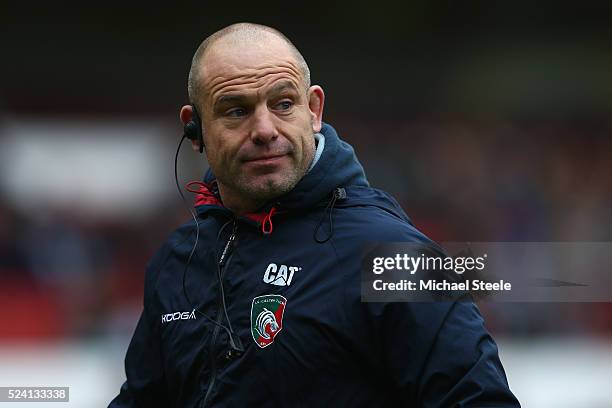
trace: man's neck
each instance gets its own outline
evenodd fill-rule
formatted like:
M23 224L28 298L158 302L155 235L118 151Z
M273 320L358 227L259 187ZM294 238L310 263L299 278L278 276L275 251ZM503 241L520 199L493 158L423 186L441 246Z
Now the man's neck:
M230 188L228 188L220 183L218 183L219 192L224 206L235 214L240 215L247 213L254 212L265 204L265 201L246 198L238 194Z

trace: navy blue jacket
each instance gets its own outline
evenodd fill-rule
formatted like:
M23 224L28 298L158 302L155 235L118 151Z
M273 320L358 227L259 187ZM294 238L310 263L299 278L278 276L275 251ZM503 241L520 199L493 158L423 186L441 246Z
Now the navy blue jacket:
M339 139L334 129L326 123L321 131L325 137L325 150L314 168L287 194L257 214L237 218L219 203L210 172L196 204L200 239L187 269L186 265L196 238L194 221L179 228L155 255L146 270L144 308L125 359L127 380L109 407L299 407L303 406L380 407L520 407L508 386L495 343L483 325L483 319L473 302L390 303L364 303L360 297L361 243L366 241L431 242L411 222L392 196L370 187L351 146ZM233 344L241 343L244 353L230 353L230 324ZM224 309L218 278L222 278L225 301Z

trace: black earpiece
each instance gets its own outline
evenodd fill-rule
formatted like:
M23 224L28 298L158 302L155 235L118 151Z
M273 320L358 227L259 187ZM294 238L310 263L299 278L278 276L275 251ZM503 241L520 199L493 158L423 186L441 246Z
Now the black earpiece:
M201 119L195 105L192 104L192 118L184 127L184 134L188 139L193 140L197 140L199 143L199 152L202 153L204 149L204 144L203 139Z

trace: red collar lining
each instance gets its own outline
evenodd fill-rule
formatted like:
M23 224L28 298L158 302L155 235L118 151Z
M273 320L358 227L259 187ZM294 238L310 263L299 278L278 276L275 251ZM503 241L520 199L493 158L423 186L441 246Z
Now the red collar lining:
M216 182L206 183L199 181L192 181L186 184L186 190L196 194L194 206L209 205L215 205L225 208L221 200L214 192L216 189ZM273 229L272 216L276 214L277 210L276 207L272 207L268 212L249 213L243 214L244 217L260 225L263 234L268 235L272 233ZM193 186L197 186L197 188L191 187Z

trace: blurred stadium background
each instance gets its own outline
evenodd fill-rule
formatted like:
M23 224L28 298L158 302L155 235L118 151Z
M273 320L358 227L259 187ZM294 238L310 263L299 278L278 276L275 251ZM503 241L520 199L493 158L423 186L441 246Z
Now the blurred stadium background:
M394 193L418 227L437 241L611 241L612 235L612 26L608 11L585 3L544 5L527 2L410 2L402 5L356 1L347 6L313 4L293 10L281 4L224 7L197 2L156 5L109 1L98 8L27 2L1 5L0 124L0 386L37 385L71 386L71 403L57 406L102 407L115 395L124 379L122 360L141 308L143 273L148 258L173 228L188 219L173 185L173 154L181 133L177 110L186 102L186 79L192 54L203 37L232 22L251 21L272 25L287 34L303 52L311 68L314 83L322 85L327 95L325 118L355 147L372 184ZM487 303L480 305L499 344L511 386L525 407L612 408L612 303ZM200 178L207 166L200 157L184 148L179 167L183 181Z

